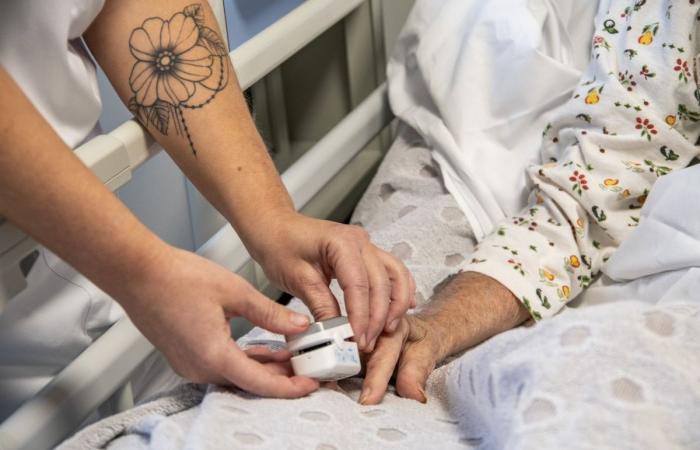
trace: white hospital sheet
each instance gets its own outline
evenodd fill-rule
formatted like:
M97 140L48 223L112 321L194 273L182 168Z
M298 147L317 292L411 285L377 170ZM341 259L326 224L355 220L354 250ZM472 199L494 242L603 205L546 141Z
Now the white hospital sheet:
M501 334L464 355L450 376L448 396L452 404L451 412L458 415L462 434L480 439L482 449L559 449L563 448L636 450L641 449L695 449L700 439L700 339L700 302L677 301L656 305L628 300L569 310L532 328L520 328Z
M491 231L494 223L520 210L525 205L527 190L525 168L538 160L542 134L549 113L569 97L588 61L594 16L599 3L595 0L418 0L401 34L388 67L390 101L395 114L418 131L433 150L433 157L440 163L446 187L464 210L478 240Z
M584 304L606 303L628 298L640 300L649 303L660 303L682 299L689 301L700 301L700 205L695 199L695 193L700 191L700 164L664 176L655 184L641 211L640 225L612 256L603 270L604 276L583 294L579 301Z

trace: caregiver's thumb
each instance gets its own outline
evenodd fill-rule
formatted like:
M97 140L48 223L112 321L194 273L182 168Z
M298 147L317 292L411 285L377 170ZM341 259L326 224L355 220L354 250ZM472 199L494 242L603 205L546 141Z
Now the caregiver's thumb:
M308 328L310 321L307 316L294 312L266 297L250 286L248 294L235 306L235 313L247 319L254 324L267 330L281 334L293 334L302 332Z

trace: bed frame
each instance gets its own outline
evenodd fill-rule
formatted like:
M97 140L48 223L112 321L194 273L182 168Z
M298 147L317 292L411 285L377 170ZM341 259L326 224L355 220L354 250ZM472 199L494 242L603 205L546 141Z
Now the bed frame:
M134 406L128 377L154 350L151 344L141 335L128 318L123 318L110 328L37 394L0 425L0 450L27 449L37 450L52 448L72 433L96 410L115 413ZM368 178L381 160L384 151L371 151L367 146L394 120L388 105L386 86L382 84L360 103L338 124L282 174L282 179L292 197L297 209L317 215L325 215L339 206L336 200L358 186L359 180ZM241 87L247 89L280 66L286 60L333 25L341 21L351 22L360 9L371 10L371 18L376 21L381 12L372 0L308 0L299 7L230 53ZM78 148L75 153L112 191L129 182L132 172L161 149L136 121L129 120L110 133L96 137ZM0 311L7 300L23 288L24 279L19 269L19 262L38 245L17 229L0 219ZM196 252L237 273L251 270L251 260L242 243L230 226L226 224Z

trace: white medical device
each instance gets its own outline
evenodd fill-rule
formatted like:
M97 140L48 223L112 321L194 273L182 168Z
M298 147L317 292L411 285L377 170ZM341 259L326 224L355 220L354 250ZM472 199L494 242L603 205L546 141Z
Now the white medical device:
M361 368L357 344L349 340L354 334L346 316L341 316L330 319L312 323L307 330L302 333L286 337L288 348L294 355L290 360L295 374L317 379L321 381L334 381L353 376L359 373Z

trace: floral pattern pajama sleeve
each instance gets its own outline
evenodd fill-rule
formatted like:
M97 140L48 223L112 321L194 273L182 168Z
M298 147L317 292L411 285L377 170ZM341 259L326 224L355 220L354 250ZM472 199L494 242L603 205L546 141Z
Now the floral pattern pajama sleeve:
M483 273L506 285L522 302L536 320L553 315L591 283L614 251L639 223L639 212L651 188L659 177L687 166L700 152L696 142L700 133L700 93L697 83L699 0L602 0L592 43L591 63L570 100L543 132L542 165L529 168L527 173L535 185L528 206L519 215L499 224L494 232L479 244L471 260L463 269ZM698 193L688 193L688 197L677 199L691 207L700 207L694 199Z

